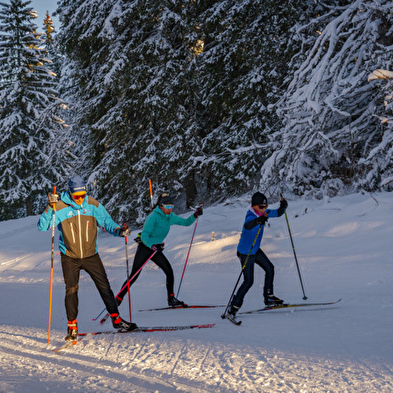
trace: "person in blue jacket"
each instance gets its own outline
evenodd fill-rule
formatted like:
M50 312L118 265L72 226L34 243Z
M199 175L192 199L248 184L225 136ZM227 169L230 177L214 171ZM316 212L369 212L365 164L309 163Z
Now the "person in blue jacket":
M131 232L129 228L120 226L114 222L107 211L98 201L87 195L86 183L80 176L76 175L69 180L69 191L62 192L60 199L58 194L48 194L48 206L42 214L37 225L40 231L46 231L51 227L53 218L53 207L55 207L55 224L59 231L59 245L63 275L66 287L65 305L68 322L66 340L76 340L78 332L77 324L78 304L78 288L80 269L84 270L91 276L112 319L113 327L117 329L132 330L137 328L136 324L125 321L119 316L118 307L107 277L103 264L98 253L98 226L104 227L107 232L115 236L128 236Z
M254 278L254 264L258 265L265 271L264 292L264 301L265 305L283 304L283 301L274 295L273 289L274 271L274 266L264 252L260 249L260 244L263 236L264 226L268 218L277 217L283 215L288 205L287 201L282 197L279 209L267 209L268 203L266 196L260 192L256 192L252 197L251 204L251 208L247 211L239 243L237 249L237 255L241 263L244 280L232 300L229 310L230 316L234 317L243 303L244 297L253 284ZM247 265L243 268L245 261ZM252 246L255 239L254 247ZM259 234L257 235L259 229Z
M121 303L130 286L134 283L141 273L136 274L146 261L150 258L166 274L166 284L168 299L168 303L169 307L184 306L184 302L177 300L174 295L174 277L173 270L166 256L163 254L164 246L163 242L169 232L171 225L189 226L193 224L198 216L202 215L203 211L201 206L189 217L185 219L178 216L172 212L174 206L172 198L168 194L164 193L159 196L156 204L153 209L152 213L147 216L140 237L137 238L138 245L134 260L130 278L137 274L127 286L128 279L123 283L121 292L116 296L118 304Z

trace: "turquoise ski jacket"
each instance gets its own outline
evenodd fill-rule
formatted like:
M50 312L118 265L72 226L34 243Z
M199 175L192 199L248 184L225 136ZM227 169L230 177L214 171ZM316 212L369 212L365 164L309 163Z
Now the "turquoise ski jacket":
M168 215L162 212L162 211L158 205L146 219L142 231L141 236L141 240L147 247L152 248L153 245L162 243L169 232L171 225L175 225L188 226L195 222L196 218L192 215L186 219L182 218L178 216L172 212Z
M60 198L60 202L56 203L55 218L55 226L57 226L59 231L59 249L62 254L75 258L86 258L95 255L98 251L98 234L99 230L98 226L104 227L106 231L118 237L118 233L114 231L119 225L113 221L106 209L97 201L91 197L86 196L81 206L75 203L68 192L63 192ZM52 226L53 212L52 207L48 206L39 219L37 226L40 231L46 231Z

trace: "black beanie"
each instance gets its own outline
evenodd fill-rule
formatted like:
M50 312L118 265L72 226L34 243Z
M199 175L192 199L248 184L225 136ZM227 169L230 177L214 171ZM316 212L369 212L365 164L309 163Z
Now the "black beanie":
M156 203L160 206L165 205L173 205L173 200L167 193L162 193L158 199L158 203Z
M257 192L252 196L251 205L251 206L260 205L268 205L268 203L267 199L265 195L259 192Z

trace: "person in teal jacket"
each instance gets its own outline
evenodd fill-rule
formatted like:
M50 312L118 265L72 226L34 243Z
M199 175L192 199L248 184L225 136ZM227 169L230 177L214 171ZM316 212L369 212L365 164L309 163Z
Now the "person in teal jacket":
M121 228L110 216L106 210L98 201L87 195L86 184L80 176L76 175L69 180L69 190L61 193L60 199L58 194L48 194L48 206L42 214L37 225L40 231L46 231L52 226L53 218L53 205L55 209L55 224L59 231L59 245L63 274L66 287L65 303L68 325L66 340L76 340L78 332L77 326L79 277L81 269L85 270L92 278L111 317L114 329L133 330L137 328L136 324L125 321L119 316L117 304L109 283L106 273L98 252L98 226L104 227L107 232L115 236L127 236L132 232L127 228Z
M139 243L136 252L130 277L135 276L128 285L128 279L123 284L122 289L117 296L118 305L121 303L130 286L134 283L139 276L140 272L136 274L151 256L151 260L166 274L166 284L168 299L168 303L169 307L184 306L184 302L177 300L174 295L174 277L173 270L168 260L163 253L164 247L164 240L169 232L171 225L189 226L193 224L198 216L204 214L201 206L191 216L186 219L180 217L172 212L174 206L172 198L167 194L163 192L158 199L152 213L146 219L140 237L137 238Z

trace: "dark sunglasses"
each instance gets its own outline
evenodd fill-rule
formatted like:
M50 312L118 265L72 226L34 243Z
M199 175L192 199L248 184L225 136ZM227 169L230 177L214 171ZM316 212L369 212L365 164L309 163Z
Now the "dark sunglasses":
M258 205L260 209L266 209L267 207L267 205Z

